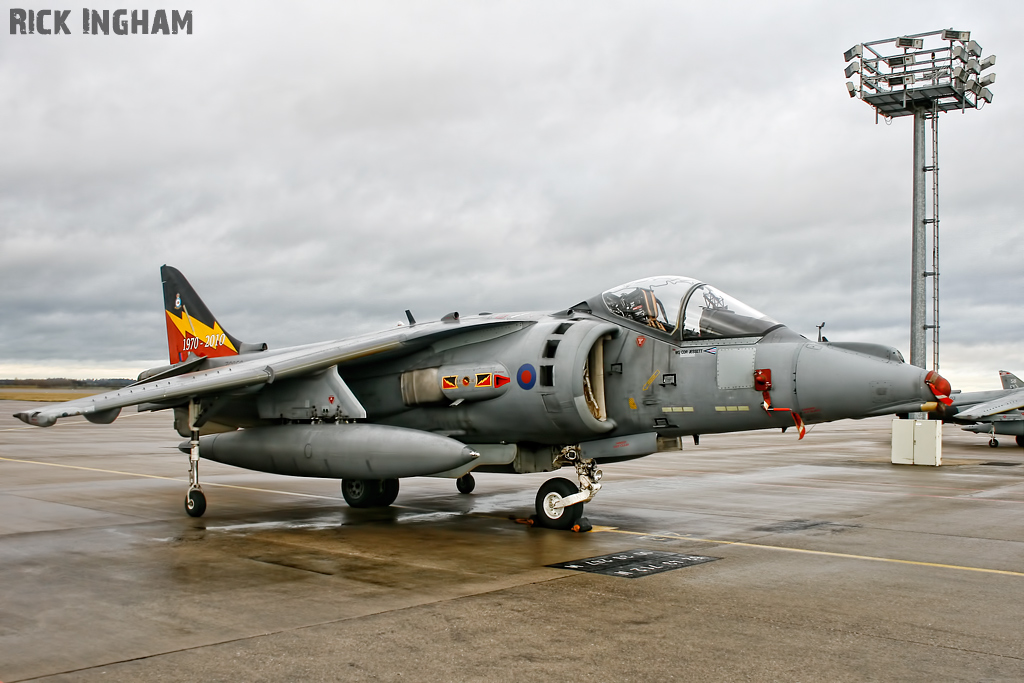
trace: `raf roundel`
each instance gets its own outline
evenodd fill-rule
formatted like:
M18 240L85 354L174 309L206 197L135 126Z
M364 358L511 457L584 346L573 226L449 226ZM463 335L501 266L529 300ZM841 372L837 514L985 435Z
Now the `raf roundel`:
M535 369L532 365L527 363L520 367L517 374L517 380L520 387L525 390L532 389L536 382L537 373Z

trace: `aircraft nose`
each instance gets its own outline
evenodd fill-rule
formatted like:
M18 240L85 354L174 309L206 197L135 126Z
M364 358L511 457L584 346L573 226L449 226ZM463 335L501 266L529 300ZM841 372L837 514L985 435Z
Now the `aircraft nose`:
M945 405L951 405L953 401L951 397L952 390L949 382L936 371L929 371L925 377L924 381L936 399Z
M805 421L816 422L922 410L921 405L949 398L949 383L938 374L898 361L859 352L810 343L803 348L798 356L796 378L797 400Z

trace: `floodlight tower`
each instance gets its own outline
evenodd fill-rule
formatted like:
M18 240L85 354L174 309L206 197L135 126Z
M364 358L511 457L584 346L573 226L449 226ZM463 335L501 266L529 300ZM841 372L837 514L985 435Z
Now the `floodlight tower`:
M970 37L970 32L947 29L858 44L845 53L847 79L858 77L845 83L850 97L860 98L874 108L877 122L880 115L886 119L910 115L914 116L912 279L911 302L911 364L926 368L926 331L931 328L933 347L932 369L939 370L939 214L938 115L944 111L979 109L992 102L993 96L988 86L995 82L995 73L980 74L996 63L995 55L982 59L982 47ZM932 278L932 323L927 323L926 280ZM925 121L931 122L931 164L926 164ZM932 270L926 270L926 248L928 225L932 236ZM931 173L931 210L928 216L926 173Z

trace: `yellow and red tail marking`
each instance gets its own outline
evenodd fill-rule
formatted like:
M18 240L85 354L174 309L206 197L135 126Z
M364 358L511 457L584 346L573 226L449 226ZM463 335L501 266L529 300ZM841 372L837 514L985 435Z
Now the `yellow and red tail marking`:
M166 310L170 362L174 364L183 361L191 354L206 357L217 357L237 355L238 351L234 346L228 336L214 319L212 328L189 314L183 306L180 317L170 310Z

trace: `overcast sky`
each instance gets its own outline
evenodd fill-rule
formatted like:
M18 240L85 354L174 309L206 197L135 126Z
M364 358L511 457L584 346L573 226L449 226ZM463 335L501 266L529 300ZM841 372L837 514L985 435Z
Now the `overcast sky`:
M1024 173L1021 122L1024 6L1013 2L573 2L531 1L131 3L128 8L193 10L193 35L81 35L81 5L3 0L0 50L0 376L127 376L168 361L158 268L166 262L182 270L232 335L273 347L334 338L395 326L409 307L421 321L448 313L564 308L616 284L652 274L682 274L708 281L810 337L822 320L829 339L877 341L909 351L912 122L906 118L876 125L872 108L846 95L843 52L856 43L948 27L969 31L998 60L994 102L980 111L944 114L940 120L943 372L957 388L994 388L999 368L1024 373ZM72 9L69 35L8 35L10 7Z

